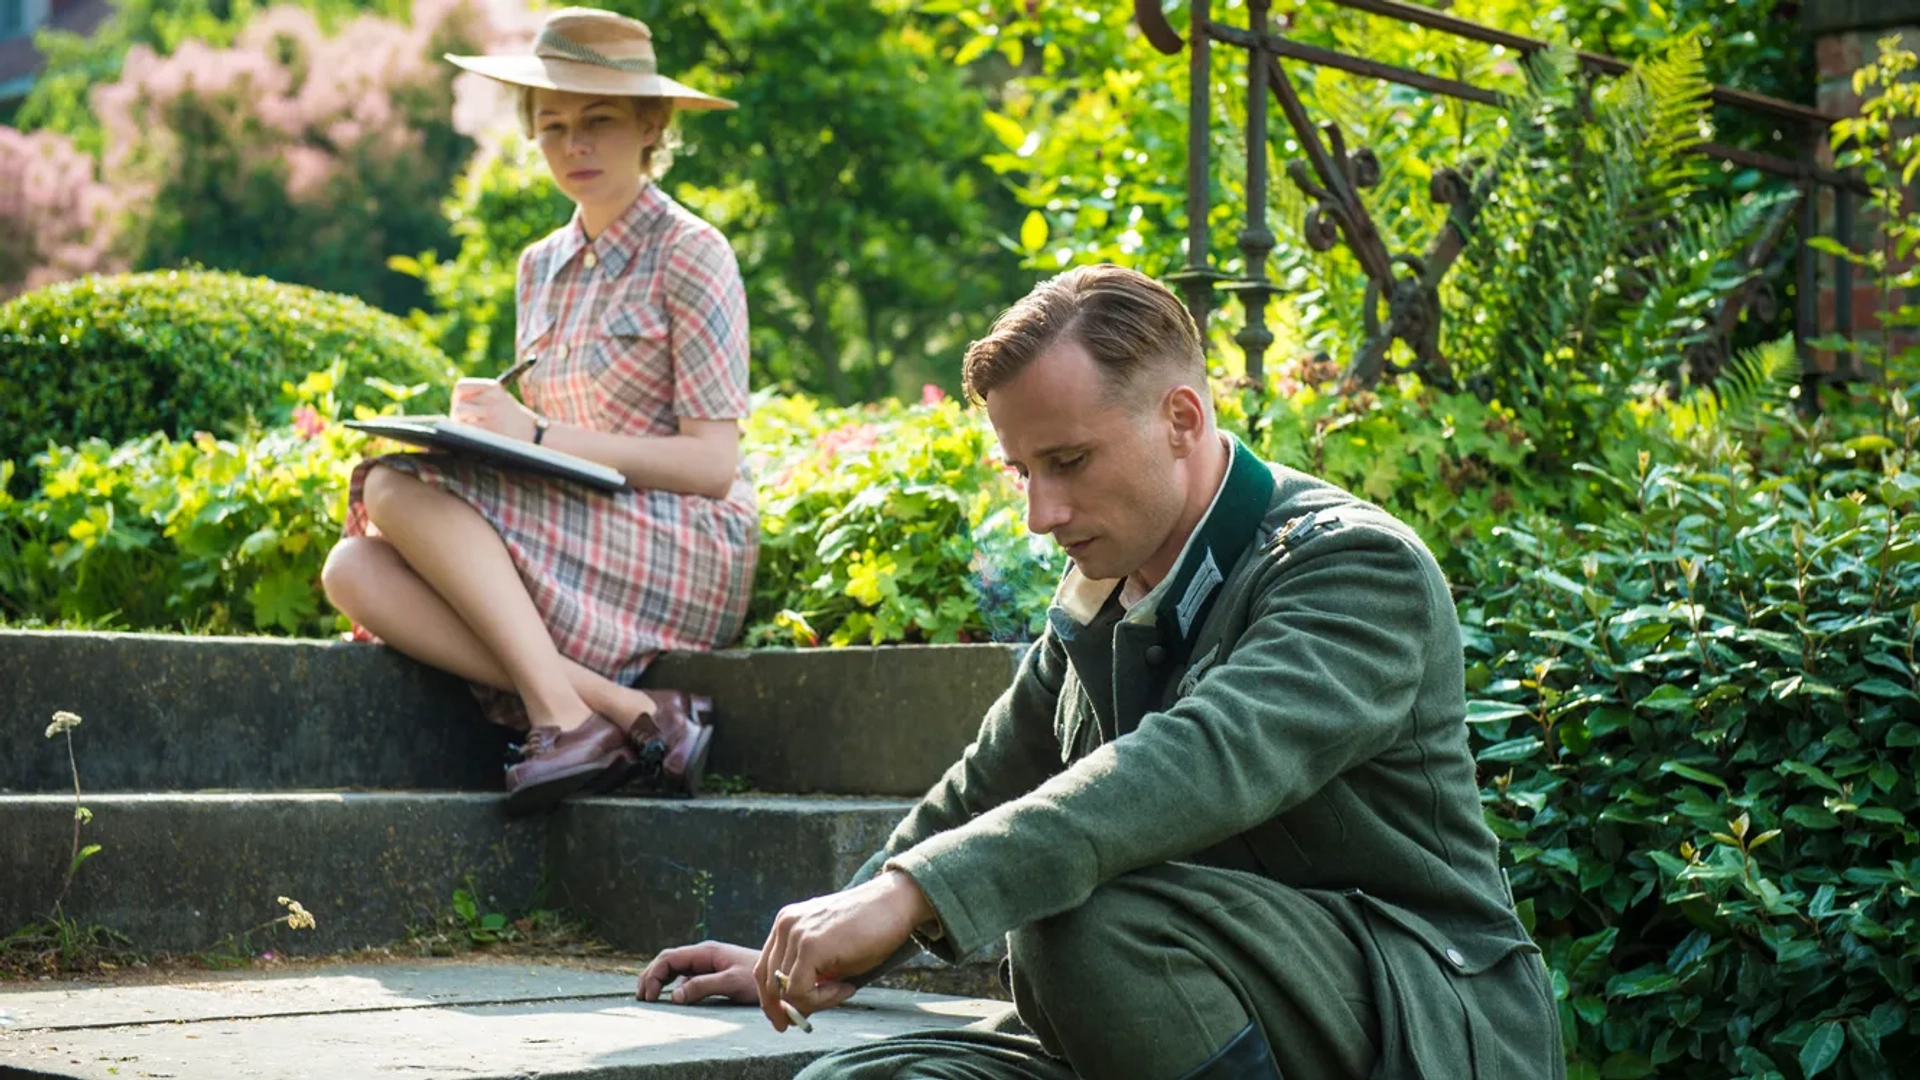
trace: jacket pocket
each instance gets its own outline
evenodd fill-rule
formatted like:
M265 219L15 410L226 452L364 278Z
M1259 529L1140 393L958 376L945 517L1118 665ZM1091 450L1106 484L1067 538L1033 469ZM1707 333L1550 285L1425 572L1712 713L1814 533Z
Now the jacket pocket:
M1375 990L1382 1006L1382 1028L1386 1041L1375 1080L1545 1080L1565 1075L1551 993L1543 998L1530 966L1539 966L1539 951L1532 941L1494 930L1451 934L1416 914L1356 891L1377 959Z

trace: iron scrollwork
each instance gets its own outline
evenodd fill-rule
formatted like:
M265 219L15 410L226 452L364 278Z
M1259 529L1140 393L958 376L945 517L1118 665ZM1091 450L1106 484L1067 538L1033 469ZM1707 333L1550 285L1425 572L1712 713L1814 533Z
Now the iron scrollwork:
M1363 341L1341 379L1346 392L1373 387L1384 374L1414 372L1435 385L1452 386L1450 367L1440 349L1439 284L1459 256L1491 181L1491 173L1475 178L1469 170L1437 169L1429 186L1433 199L1452 208L1447 223L1423 255L1390 252L1358 193L1379 183L1382 171L1378 156L1368 147L1348 152L1343 133L1333 124L1315 128L1272 46L1279 40L1265 26L1266 3L1254 2L1250 32L1215 27L1206 17L1205 0L1195 0L1194 33L1249 49L1256 87L1265 82L1297 135L1304 154L1286 165L1289 179L1316 201L1303 224L1307 244L1324 253L1343 239L1367 275ZM1205 252L1190 250L1187 266L1176 275L1184 282L1211 281L1247 300L1248 324L1236 337L1247 350L1247 375L1260 379L1263 354L1272 337L1264 328L1264 302L1278 288L1265 277L1264 261L1274 242L1264 223L1265 206L1248 206L1249 224L1240 237L1249 272L1244 279L1226 281L1209 269ZM1135 0L1135 18L1147 40L1165 54L1178 53L1187 44L1167 21L1158 0ZM1264 203L1266 168L1264 108L1254 109L1250 100L1248 179L1249 201ZM1414 353L1412 363L1400 366L1389 361L1390 346L1398 339ZM1190 182L1205 182L1202 162L1190 162ZM1204 126L1210 118L1196 107L1190 123Z

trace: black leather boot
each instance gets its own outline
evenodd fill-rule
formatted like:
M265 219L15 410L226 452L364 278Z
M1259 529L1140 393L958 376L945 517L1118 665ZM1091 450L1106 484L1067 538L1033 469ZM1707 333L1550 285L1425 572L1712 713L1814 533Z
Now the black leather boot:
M1184 1075L1181 1080L1281 1080L1281 1075L1263 1031L1256 1022L1250 1022L1209 1059Z

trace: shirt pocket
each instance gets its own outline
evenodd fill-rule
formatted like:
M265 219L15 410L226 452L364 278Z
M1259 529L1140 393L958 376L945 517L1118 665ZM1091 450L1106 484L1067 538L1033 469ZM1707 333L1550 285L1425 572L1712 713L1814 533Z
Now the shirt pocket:
M652 305L620 297L611 303L601 319L590 358L596 377L613 371L623 375L631 374L626 368L646 357L665 354L668 349L669 326L664 311Z
M590 383L597 413L611 430L628 430L635 421L646 424L671 409L671 379L669 369L669 325L664 312L654 305L625 297L616 297L596 322L594 335L585 350L582 377Z

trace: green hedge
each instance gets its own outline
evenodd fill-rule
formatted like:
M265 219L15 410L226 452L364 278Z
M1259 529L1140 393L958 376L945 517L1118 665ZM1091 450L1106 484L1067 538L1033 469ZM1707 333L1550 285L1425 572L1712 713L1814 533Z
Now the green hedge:
M1811 465L1768 477L1739 464L1696 467L1641 462L1624 474L1595 474L1619 495L1620 511L1603 523L1575 528L1537 517L1469 550L1471 591L1461 606L1474 700L1469 707L1488 817L1506 844L1514 889L1553 969L1575 1078L1907 1077L1920 1057L1920 790L1920 659L1915 656L1920 613L1920 423L1816 448Z
M197 430L233 434L251 413L268 421L285 419L283 384L339 361L345 366L340 395L344 405L378 405L388 399L368 377L404 386L431 383L443 397L452 365L402 321L350 297L226 273L173 271L76 280L29 293L0 306L0 458L20 462L51 445L73 446L92 438L114 443L158 432L184 437Z

